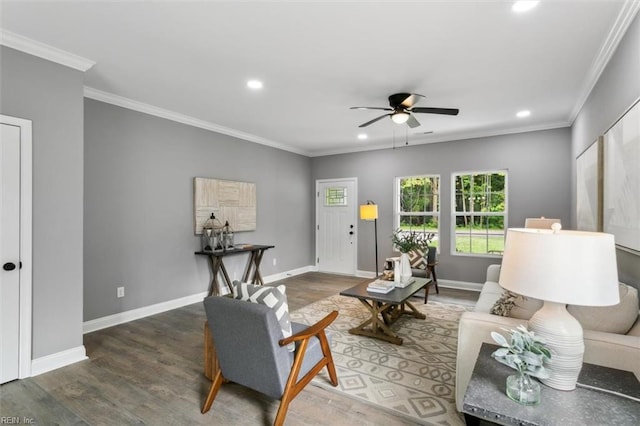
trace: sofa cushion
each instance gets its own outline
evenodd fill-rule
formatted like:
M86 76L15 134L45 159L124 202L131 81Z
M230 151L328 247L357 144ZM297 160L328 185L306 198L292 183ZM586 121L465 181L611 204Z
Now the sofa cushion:
M265 305L273 309L283 334L285 338L292 335L292 329L288 309L288 303L285 291L286 287L283 284L276 287L270 286L254 285L237 281L235 281L233 288L233 298ZM295 344L291 343L287 348L291 351L295 350Z
M620 283L619 287L620 303L610 306L585 306L569 305L567 309L581 324L584 329L621 334L625 334L632 328L638 317L638 291L633 287Z
M497 299L501 296L504 291L505 290L496 283L498 282L488 281L484 284L478 300L474 308L474 311L479 312L489 313L491 308Z

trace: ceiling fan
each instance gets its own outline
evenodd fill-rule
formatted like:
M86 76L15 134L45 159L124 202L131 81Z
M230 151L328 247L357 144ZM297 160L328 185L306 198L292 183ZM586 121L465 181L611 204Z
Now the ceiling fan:
M388 116L390 116L394 123L401 124L406 123L409 127L414 128L420 126L420 122L410 113L424 113L450 115L458 115L459 109L449 108L421 107L413 107L425 95L406 93L397 93L389 96L389 103L390 107L352 107L349 109L383 110L392 111L360 125L360 128L368 126Z

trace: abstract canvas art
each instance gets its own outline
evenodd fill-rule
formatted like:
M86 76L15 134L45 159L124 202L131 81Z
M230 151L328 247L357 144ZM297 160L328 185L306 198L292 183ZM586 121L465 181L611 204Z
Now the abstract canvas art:
M604 196L603 209L604 231L614 234L616 244L627 249L640 252L640 103L637 103L627 111L604 135Z
M251 231L256 229L256 187L255 183L203 178L197 177L194 180L194 234L201 234L203 225L213 212L217 218L223 225L227 220L234 231Z
M602 231L602 225L601 217L602 205L602 144L603 140L600 136L597 141L587 148L577 159L576 165L577 179L576 197L577 207L577 229L585 231Z

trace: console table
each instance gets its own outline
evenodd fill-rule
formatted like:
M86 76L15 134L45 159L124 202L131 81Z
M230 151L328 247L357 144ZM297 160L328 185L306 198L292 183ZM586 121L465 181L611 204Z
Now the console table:
M630 372L584 363L578 381L579 387L572 391L561 391L541 384L541 403L536 406L525 406L513 401L506 396L505 389L507 376L515 374L515 371L491 358L491 354L498 346L483 343L463 401L463 411L467 425L479 425L481 420L503 425L581 425L640 425L640 384L634 374ZM610 392L592 389L594 388L606 389ZM628 395L628 398L616 394Z
M249 257L247 263L242 279L243 282L249 282L248 279L253 284L264 284L260 271L260 265L264 252L268 249L276 247L272 245L266 245L238 244L232 248L194 252L197 255L203 255L208 257L212 275L212 279L209 288L208 296L219 295L219 286L218 277L221 273L225 283L230 291L232 291L232 283L224 264L223 257L236 254L249 253Z

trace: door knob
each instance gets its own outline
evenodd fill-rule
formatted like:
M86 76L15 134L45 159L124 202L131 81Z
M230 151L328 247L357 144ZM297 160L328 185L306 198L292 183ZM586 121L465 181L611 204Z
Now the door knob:
M11 271L15 269L16 267L16 265L15 264L11 262L8 262L3 265L3 269L6 271Z

